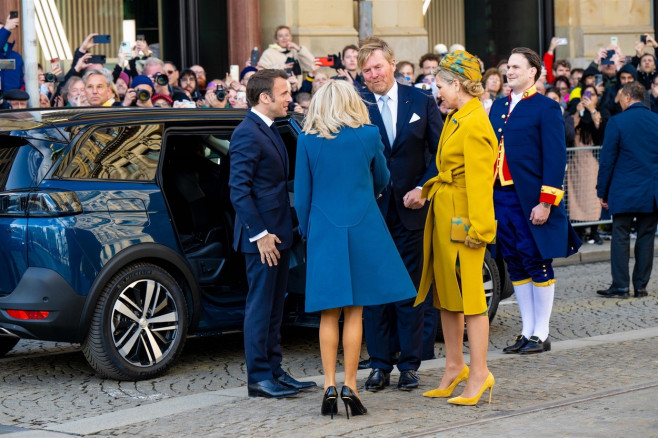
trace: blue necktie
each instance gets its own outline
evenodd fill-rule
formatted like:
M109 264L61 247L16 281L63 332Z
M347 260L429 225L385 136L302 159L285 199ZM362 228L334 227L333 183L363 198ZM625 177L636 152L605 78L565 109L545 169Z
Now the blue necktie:
M383 121L387 134L389 141L389 145L392 147L394 140L394 136L392 116L390 109L387 103L390 97L386 95L380 97L380 100L383 104L381 111L381 114Z

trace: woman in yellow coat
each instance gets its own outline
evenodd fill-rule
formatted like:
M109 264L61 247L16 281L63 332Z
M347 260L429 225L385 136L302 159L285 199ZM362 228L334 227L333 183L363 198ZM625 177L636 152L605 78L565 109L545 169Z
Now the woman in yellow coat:
M484 391L493 387L494 379L487 367L486 358L488 343L489 324L482 275L482 269L487 243L494 241L496 230L493 203L493 173L498 146L496 137L487 115L478 98L483 92L479 63L474 56L464 51L454 51L442 58L436 78L439 94L449 107L454 109L447 118L440 138L436 160L439 174L424 185L422 195L431 201L424 234L424 257L422 278L416 303L422 303L430 287L434 296L434 305L440 309L446 349L446 368L438 388L422 394L429 397L449 397L458 383L468 381L461 396L449 399L448 403L471 405L476 404ZM462 352L464 318L466 322L471 358L471 367L466 366ZM466 232L460 241L457 232L461 226Z

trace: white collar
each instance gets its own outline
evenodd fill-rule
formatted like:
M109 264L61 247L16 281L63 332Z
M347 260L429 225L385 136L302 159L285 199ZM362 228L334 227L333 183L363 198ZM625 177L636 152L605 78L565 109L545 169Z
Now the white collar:
M269 127L273 124L273 120L268 117L255 109L252 106L251 111L264 121L267 125Z

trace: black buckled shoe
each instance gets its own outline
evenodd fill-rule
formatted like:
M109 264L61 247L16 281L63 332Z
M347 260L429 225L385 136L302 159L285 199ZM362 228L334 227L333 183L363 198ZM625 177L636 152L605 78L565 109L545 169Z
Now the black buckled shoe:
M506 354L514 354L518 353L520 349L524 347L530 341L525 336L521 335L517 335L515 339L515 343L512 345L508 346L503 349L503 353Z
M629 298L629 288L617 288L611 287L605 290L598 290L597 293L599 295L610 298L623 298L621 299Z
M390 372L386 372L381 369L376 368L372 370L365 384L365 389L369 391L377 391L381 390L390 385Z
M648 296L648 293L646 288L642 288L640 289L635 289L634 297L638 298L640 297L644 297Z
M401 390L409 391L418 387L420 379L415 370L405 370L401 371L397 387L400 391Z
M283 372L285 373L275 379L286 387L291 388L297 390L303 390L315 387L317 383L313 382L302 382L295 379L287 373Z
M543 342L536 336L531 336L527 343L524 347L520 349L519 354L533 354L545 352L551 350L551 343L548 337Z

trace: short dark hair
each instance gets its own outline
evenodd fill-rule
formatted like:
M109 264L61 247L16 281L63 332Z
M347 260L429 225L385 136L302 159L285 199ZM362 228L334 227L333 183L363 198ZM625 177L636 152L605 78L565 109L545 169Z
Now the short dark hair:
M272 98L274 98L273 91L274 82L276 78L281 78L287 81L288 75L284 70L270 69L265 69L257 72L253 75L247 84L246 94L248 102L252 107L257 105L259 102L259 98L262 93L265 93Z
M557 66L562 66L568 68L570 71L571 69L571 65L569 61L565 59L561 59L556 62L556 68L557 70Z
M441 58L437 55L433 53L427 53L423 55L422 55L419 61L419 67L422 68L425 61L430 60L435 61L438 63L440 62Z
M406 65L410 66L413 72L414 70L415 72L415 68L414 64L408 61L401 61L396 64L396 72L400 72L401 69Z
M299 92L296 96L296 102L300 104L304 102L310 102L312 97L312 95L310 93L306 92Z
M359 51L359 49L356 45L352 44L351 44L344 47L341 53L342 58L346 57L345 56L346 51L351 50L353 50L357 52Z
M570 70L570 76L573 76L573 74L578 73L584 73L584 69L580 68L574 68Z
M640 102L644 102L646 90L644 86L639 82L631 82L624 85L621 90L621 93L625 95L630 96L631 101Z
M537 81L541 75L541 69L542 65L541 60L539 56L536 52L529 48L525 47L517 47L510 52L513 54L519 54L525 57L528 62L530 66L536 68L535 81Z

